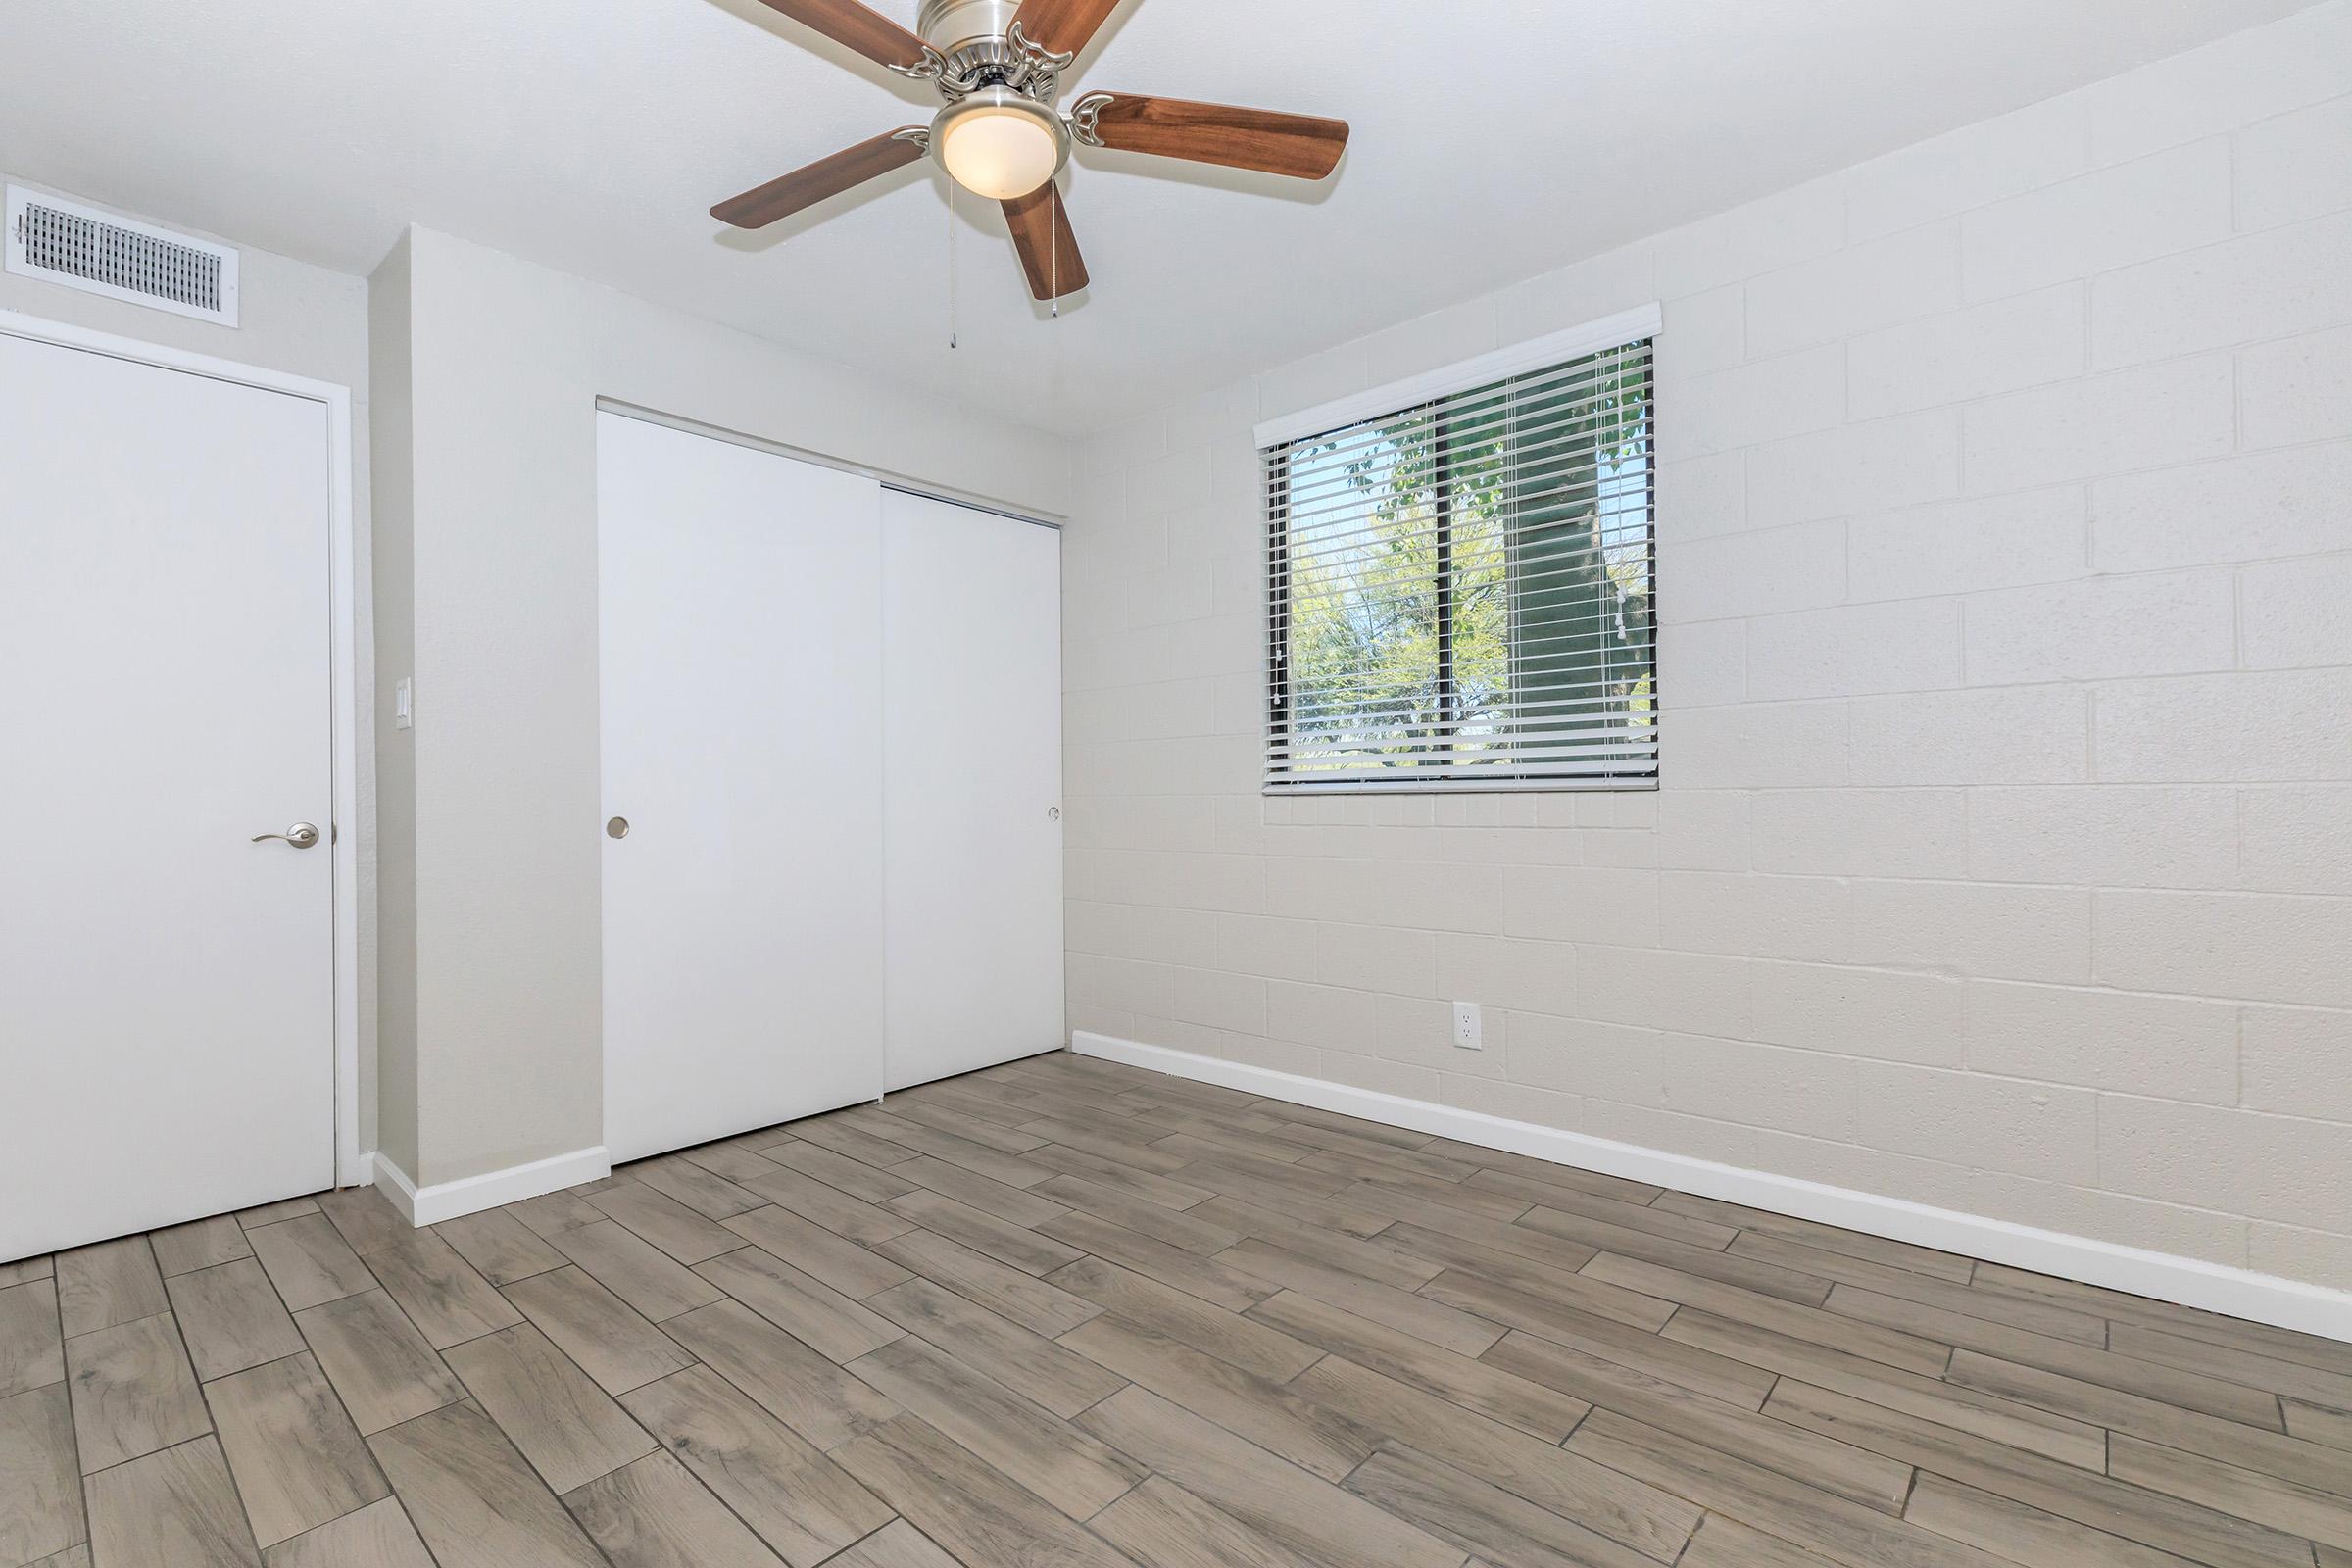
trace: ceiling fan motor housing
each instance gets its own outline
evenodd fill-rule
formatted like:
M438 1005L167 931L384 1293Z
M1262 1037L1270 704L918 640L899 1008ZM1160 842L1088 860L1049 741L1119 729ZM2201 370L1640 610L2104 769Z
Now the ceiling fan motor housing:
M995 134L1004 135L1005 120L1029 122L1045 139L1030 131L1033 158L1039 150L1050 154L1051 165L1023 165L1043 181L1068 160L1072 139L1069 128L1054 105L1058 72L1041 68L1041 57L1033 49L1026 54L1010 36L1021 0L925 0L917 21L922 39L943 59L942 87L951 100L934 121L927 145L957 178L965 178L950 149L957 128L993 119ZM987 193L986 180L977 187Z
M926 0L918 17L917 31L947 62L952 73L989 66L1010 66L1015 53L1005 41L1021 0Z

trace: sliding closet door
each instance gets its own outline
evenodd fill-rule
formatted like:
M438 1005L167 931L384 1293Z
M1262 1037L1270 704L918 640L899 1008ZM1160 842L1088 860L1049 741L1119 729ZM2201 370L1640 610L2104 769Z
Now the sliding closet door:
M879 1097L883 1084L880 574L880 488L874 481L612 414L599 414L604 902L607 1146L620 1161Z
M885 833L888 873L889 1085L902 1088L1056 1048L1064 1042L1061 822L1059 533L1051 528L892 490L884 495Z

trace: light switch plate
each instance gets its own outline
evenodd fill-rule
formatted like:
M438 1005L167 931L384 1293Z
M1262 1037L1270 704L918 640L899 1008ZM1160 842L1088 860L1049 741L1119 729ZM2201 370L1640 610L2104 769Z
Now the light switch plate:
M395 729L404 730L413 728L413 677L403 677L396 683L394 723Z

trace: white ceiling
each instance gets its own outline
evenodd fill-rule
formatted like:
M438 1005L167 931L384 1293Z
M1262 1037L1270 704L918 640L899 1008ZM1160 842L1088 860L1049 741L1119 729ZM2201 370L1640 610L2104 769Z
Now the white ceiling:
M368 272L411 220L1057 429L1087 429L2297 9L2309 0L1128 0L1072 75L1069 87L1147 91L1348 118L1355 138L1335 179L1317 187L1098 151L1068 176L1067 197L1095 285L1053 321L1029 302L999 215L965 196L957 241L961 351L949 352L947 185L925 164L752 237L708 219L713 201L886 128L925 121L937 99L744 0L0 0L0 167L93 199L353 272ZM879 0L909 24L918 0Z

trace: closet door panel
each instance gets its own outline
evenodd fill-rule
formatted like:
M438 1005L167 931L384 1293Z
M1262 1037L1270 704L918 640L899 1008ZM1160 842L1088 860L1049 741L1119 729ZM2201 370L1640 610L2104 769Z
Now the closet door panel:
M1056 529L892 490L884 494L884 787L888 906L889 1085L902 1088L1057 1048L1064 1043L1061 783L1060 534Z
M614 414L599 414L604 810L628 824L623 838L603 830L607 1144L617 1162L879 1097L883 1082L881 489L875 481Z

